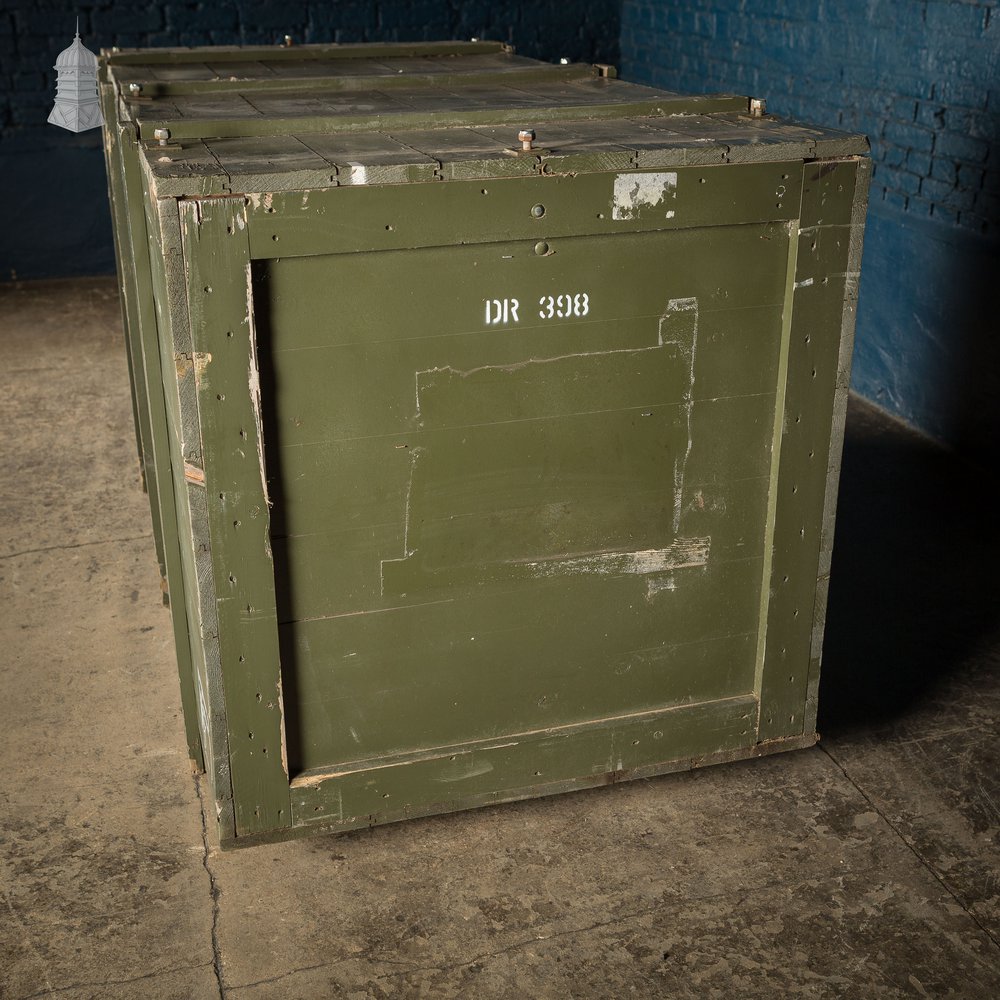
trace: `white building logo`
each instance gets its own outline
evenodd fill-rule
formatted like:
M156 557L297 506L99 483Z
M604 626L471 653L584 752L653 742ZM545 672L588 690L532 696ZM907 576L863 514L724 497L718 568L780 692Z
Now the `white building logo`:
M58 55L54 68L57 72L57 94L54 106L48 118L48 122L75 132L81 132L103 125L97 91L97 57L82 44L79 34L79 23L77 18L77 29L73 43Z

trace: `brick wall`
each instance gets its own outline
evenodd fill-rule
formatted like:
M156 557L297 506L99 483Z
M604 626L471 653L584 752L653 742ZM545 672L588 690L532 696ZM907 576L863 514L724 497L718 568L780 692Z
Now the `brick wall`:
M854 387L936 438L974 450L1000 453L1000 339L992 334L993 288L1000 277L1000 5L996 2L950 2L943 0L813 0L624 0L622 14L622 76L685 92L734 91L766 98L773 113L867 134L871 140L874 167L855 356Z
M103 47L194 45L273 44L289 34L298 42L412 41L478 37L511 42L521 54L554 61L560 58L617 63L621 0L540 0L531 4L499 0L424 0L375 2L316 0L223 0L148 2L141 0L0 0L0 190L20 192L8 202L0 232L0 280L109 272L115 269L99 131L75 135L45 123L55 95L54 59L72 40L77 15L84 44L96 53Z

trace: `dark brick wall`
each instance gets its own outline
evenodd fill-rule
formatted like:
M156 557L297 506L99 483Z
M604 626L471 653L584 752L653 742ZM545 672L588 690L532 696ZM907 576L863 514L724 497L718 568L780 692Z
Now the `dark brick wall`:
M554 61L561 57L618 64L621 0L540 0L530 3L490 0L343 2L241 0L145 2L138 0L0 0L0 190L17 195L7 200L0 232L0 280L111 272L115 268L99 130L76 135L45 123L55 94L54 60L72 40L77 15L84 44L96 53L103 47L194 45L272 44L289 34L299 43L487 38L511 42L521 54Z
M871 140L874 169L858 319L854 387L936 438L970 449L1000 454L1000 339L994 335L994 287L1000 277L1000 6L995 2L947 2L943 0L725 0L624 0L622 15L622 71L624 77L686 92L729 90L766 98L773 113L868 134Z

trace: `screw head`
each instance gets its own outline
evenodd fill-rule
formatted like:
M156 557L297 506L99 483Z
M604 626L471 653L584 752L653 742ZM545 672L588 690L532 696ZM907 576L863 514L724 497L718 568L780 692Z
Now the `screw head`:
M761 98L751 98L749 102L749 112L751 117L762 117L766 112L766 100Z

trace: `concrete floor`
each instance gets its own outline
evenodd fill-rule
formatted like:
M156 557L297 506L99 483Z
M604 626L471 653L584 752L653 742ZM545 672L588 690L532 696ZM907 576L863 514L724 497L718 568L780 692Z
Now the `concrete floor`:
M4 680L0 734L0 998L352 998L891 997L1000 997L1000 679L996 499L978 477L864 404L854 403L849 424L820 717L824 740L817 749L565 796L360 832L221 854L204 840L199 789L185 755L168 614L162 605L145 497L138 488L125 363L114 282L102 280L1 287L0 296L0 651Z

